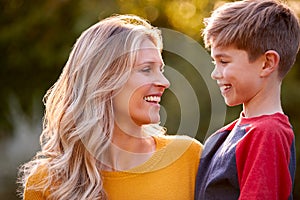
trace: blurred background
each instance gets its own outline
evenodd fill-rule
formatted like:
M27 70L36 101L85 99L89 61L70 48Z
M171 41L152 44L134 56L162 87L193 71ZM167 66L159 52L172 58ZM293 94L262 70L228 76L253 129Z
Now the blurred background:
M73 45L81 32L99 20L114 14L136 14L149 20L154 26L167 28L178 31L190 37L199 43L203 44L200 31L203 27L203 18L208 17L214 8L225 2L216 0L94 0L0 0L0 7L0 100L0 199L12 200L16 199L16 179L18 166L32 158L39 149L39 136L41 132L43 112L42 98L48 88L52 86L58 77L67 59ZM295 65L284 81L282 87L282 102L285 113L289 116L294 129L296 138L297 160L298 169L295 182L294 199L300 199L300 94L299 90L300 82L300 53ZM202 142L207 134L210 121L210 97L204 82L200 75L196 75L189 63L183 58L169 52L163 52L163 56L167 65L179 71L189 81L197 95L201 117L200 121L192 122L200 124L195 137ZM170 133L176 133L178 123L180 123L180 103L172 92L167 92L162 103L168 112L168 116L165 125ZM225 124L238 117L242 107L226 108ZM290 0L286 2L300 15L300 0Z

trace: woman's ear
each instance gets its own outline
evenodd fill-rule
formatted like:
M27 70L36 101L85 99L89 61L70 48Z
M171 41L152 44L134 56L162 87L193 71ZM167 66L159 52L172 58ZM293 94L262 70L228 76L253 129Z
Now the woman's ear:
M265 59L264 66L262 68L261 73L261 77L265 77L270 75L272 73L278 69L279 65L280 57L278 53L276 51L272 50L269 50L265 52L264 57L265 55Z

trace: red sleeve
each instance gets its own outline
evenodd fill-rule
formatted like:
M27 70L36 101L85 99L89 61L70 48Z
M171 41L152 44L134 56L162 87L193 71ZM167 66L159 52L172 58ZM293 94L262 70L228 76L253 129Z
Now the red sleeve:
M274 126L270 125L262 129L249 127L247 135L237 144L236 151L236 160L240 190L240 195L239 199L251 200L254 199L270 199L274 200L279 199L288 199L292 190L292 182L289 167L291 145L293 140L293 134L291 130L280 129L278 125Z

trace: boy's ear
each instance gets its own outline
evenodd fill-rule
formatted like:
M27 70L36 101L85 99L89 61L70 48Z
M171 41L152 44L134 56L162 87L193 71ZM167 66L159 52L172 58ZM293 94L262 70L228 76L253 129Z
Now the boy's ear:
M265 52L264 57L265 55L265 60L264 65L261 71L261 76L264 77L269 75L273 72L278 69L280 58L279 54L275 51L273 50L269 50Z

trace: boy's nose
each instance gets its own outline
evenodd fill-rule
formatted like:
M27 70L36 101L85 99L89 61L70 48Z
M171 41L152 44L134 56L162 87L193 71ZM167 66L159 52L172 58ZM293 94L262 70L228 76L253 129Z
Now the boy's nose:
M219 79L223 76L222 75L219 69L215 66L215 67L211 74L211 78L215 80Z

